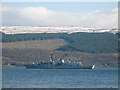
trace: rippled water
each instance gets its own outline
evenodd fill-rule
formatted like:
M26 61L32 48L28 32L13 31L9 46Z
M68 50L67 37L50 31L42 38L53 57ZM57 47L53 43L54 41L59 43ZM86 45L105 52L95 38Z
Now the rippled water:
M22 67L3 67L2 76L2 87L5 88L111 88L109 87L117 88L118 86L118 70L115 68L102 68L87 70L88 69L81 70L83 69L47 69L29 70Z

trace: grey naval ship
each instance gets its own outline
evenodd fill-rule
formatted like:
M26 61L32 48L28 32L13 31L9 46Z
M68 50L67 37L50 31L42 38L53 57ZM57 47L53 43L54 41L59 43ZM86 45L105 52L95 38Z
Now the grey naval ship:
M51 58L47 61L42 61L39 63L35 64L35 63L30 64L26 64L23 66L27 69L91 69L95 68L95 65L89 66L85 66L81 64L83 63L79 62L70 62L70 61L69 59L66 63L65 60L61 59L57 62L56 63L53 59L53 54L51 54L50 57Z

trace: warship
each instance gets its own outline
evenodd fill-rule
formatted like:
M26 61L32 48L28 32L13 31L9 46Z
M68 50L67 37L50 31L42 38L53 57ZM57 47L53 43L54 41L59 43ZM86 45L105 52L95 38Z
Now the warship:
M26 64L23 66L27 69L94 69L95 67L95 65L89 66L85 66L81 64L83 63L79 62L73 62L72 60L72 62L69 60L68 59L66 63L65 60L61 59L60 58L58 62L55 62L53 59L53 54L51 54L49 60L45 61L42 61L39 63Z

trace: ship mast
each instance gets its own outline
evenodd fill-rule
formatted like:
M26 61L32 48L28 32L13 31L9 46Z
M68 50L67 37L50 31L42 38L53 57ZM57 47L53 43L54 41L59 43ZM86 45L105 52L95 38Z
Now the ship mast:
M54 61L53 58L53 53L51 53L50 56L50 61Z

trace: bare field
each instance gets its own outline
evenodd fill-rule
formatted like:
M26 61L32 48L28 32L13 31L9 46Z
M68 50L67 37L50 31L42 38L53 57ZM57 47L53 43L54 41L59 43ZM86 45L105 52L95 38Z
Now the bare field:
M49 50L53 50L58 48L67 44L67 42L66 42L62 39L52 39L50 40L40 40L26 41L12 42L8 43L4 43L2 44L2 48L15 49L34 49Z

